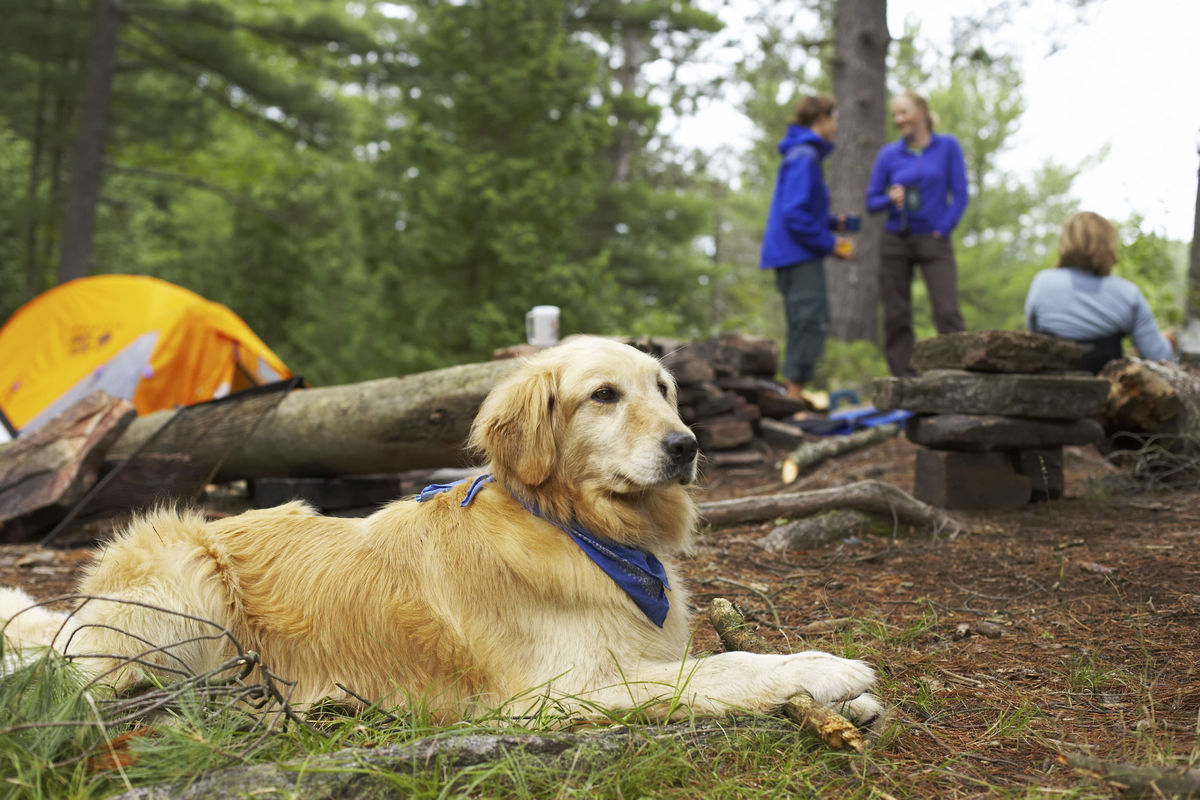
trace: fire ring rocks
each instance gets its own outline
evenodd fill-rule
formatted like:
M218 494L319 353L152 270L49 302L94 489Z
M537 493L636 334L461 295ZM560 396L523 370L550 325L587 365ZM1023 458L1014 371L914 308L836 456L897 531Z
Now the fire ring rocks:
M944 335L916 343L911 366L919 372L915 377L874 379L874 405L881 410L905 409L914 413L906 422L906 437L920 447L916 460L913 496L931 505L953 509L997 509L1018 507L1034 501L1060 498L1064 494L1063 446L1091 444L1105 435L1099 422L1111 385L1109 380L1073 370L1082 354L1081 346L1042 335L1016 331L979 331Z

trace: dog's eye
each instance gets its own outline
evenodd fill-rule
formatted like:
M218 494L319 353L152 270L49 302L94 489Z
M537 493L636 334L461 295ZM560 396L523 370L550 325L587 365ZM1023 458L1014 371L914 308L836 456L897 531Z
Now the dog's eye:
M620 396L616 389L607 386L596 390L592 395L592 399L601 403L614 403L618 401Z
M664 398L668 397L668 388L665 382L660 381L658 384L658 389L660 393Z

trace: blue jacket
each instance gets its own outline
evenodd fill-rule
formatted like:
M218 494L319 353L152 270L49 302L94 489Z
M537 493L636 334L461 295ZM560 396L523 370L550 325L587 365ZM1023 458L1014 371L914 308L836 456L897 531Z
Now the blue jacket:
M933 133L930 144L919 154L907 149L902 139L885 144L878 153L866 191L866 207L869 212L888 210L885 228L893 233L900 233L906 222L911 234L924 235L935 233L948 238L961 219L968 203L966 172L961 146L953 136ZM908 194L907 208L903 211L896 208L888 196L888 188L897 183L904 185Z
M790 124L787 133L777 146L783 159L780 166L763 236L760 263L761 268L776 268L820 258L832 251L835 243L829 212L830 200L821 169L821 162L833 149L833 144L807 128Z

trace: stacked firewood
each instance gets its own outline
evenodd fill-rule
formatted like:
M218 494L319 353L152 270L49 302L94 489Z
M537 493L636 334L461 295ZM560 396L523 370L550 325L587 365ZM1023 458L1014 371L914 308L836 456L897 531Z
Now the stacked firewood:
M708 464L717 468L759 464L772 459L773 448L793 446L803 440L804 434L799 428L780 421L806 409L804 403L787 398L784 386L775 379L779 361L779 345L772 339L735 332L728 332L714 338L690 342L648 337L626 340L631 344L662 359L678 382L680 415L694 430Z

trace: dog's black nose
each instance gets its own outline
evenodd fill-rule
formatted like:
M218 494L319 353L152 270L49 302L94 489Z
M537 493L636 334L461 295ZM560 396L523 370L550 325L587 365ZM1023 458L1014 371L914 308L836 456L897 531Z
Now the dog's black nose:
M698 445L694 436L689 433L674 432L667 435L663 440L663 446L674 465L686 465L694 459L698 451Z

